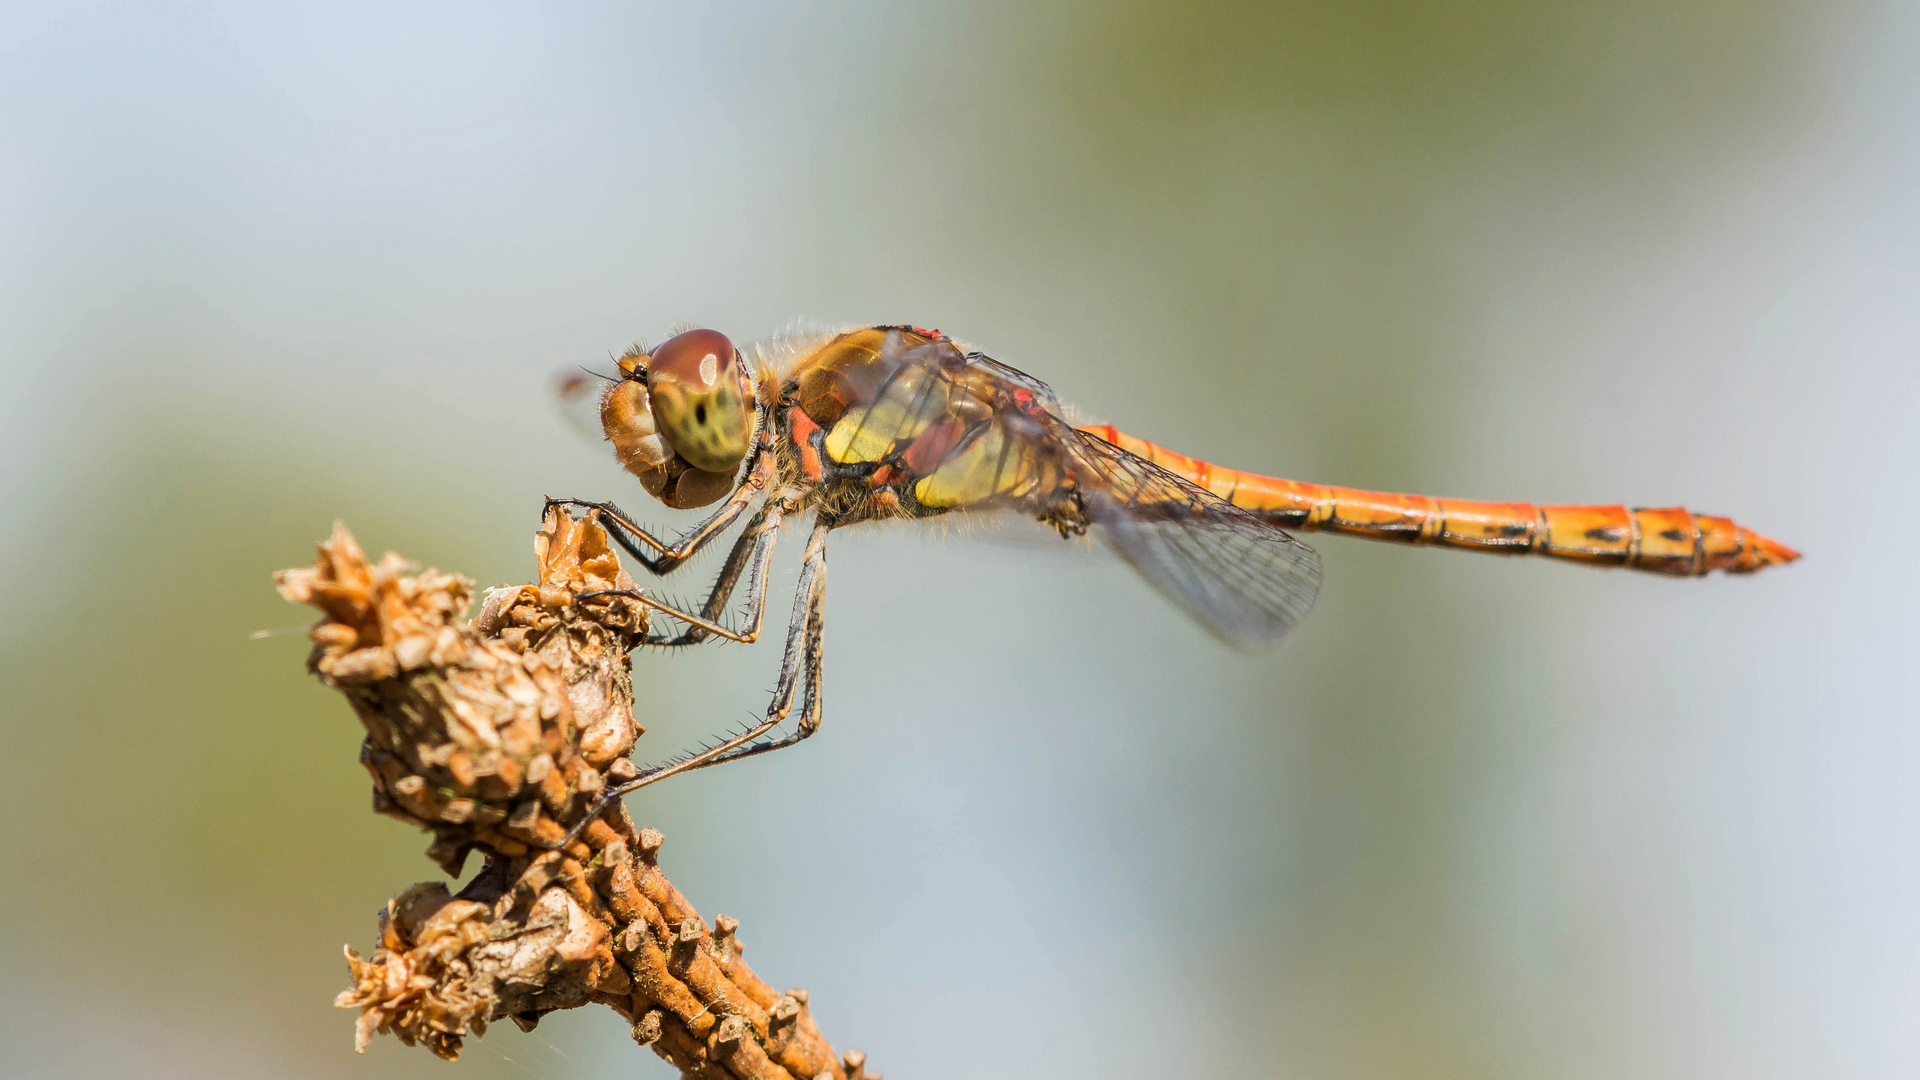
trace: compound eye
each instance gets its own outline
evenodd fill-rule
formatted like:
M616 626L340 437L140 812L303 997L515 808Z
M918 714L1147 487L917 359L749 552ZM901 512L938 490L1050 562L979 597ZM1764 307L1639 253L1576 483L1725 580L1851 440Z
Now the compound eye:
M651 409L660 430L678 454L697 469L718 473L733 473L748 452L752 431L753 389L744 363L729 338L717 331L700 328L677 335L653 350L647 366L647 386L651 400Z
M697 329L684 332L667 340L653 351L647 367L649 380L665 377L691 389L709 391L719 384L721 375L732 369L737 363L737 353L728 336L712 329Z

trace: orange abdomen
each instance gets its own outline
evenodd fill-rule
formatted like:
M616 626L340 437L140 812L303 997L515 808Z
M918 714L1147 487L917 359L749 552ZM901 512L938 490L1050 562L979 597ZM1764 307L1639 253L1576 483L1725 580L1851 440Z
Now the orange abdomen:
M1377 492L1304 483L1221 468L1127 435L1107 424L1080 429L1148 460L1277 525L1303 531L1321 530L1413 544L1432 544L1504 554L1534 554L1681 576L1698 576L1717 570L1743 574L1799 558L1799 553L1726 518L1691 513L1683 508L1629 509L1623 506L1539 506L1529 503L1496 503Z

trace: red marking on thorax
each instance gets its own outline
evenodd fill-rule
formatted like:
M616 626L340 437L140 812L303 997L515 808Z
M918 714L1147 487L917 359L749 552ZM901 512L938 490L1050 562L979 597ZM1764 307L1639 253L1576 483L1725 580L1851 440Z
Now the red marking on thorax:
M955 417L949 416L931 426L910 442L901 452L901 457L908 470L919 476L925 476L937 468L965 432L965 425Z
M796 448L802 472L810 479L817 481L822 477L822 465L818 454L811 440L812 434L821 430L804 411L797 407L788 411L791 439Z

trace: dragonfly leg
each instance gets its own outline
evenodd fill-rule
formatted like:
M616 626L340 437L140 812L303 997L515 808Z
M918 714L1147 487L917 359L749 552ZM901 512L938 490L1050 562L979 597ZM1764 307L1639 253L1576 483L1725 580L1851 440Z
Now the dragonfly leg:
M792 709L795 689L804 674L805 687L798 722L791 733L765 742L747 742L723 750L710 759L688 768L702 768L781 749L807 739L819 729L822 714L820 688L823 648L826 533L833 527L831 523L817 523L809 541L784 652L779 679L765 721L753 730L763 734L785 721Z
M834 523L827 521L816 521L808 544L788 633L778 684L765 720L730 738L679 761L647 770L634 779L605 790L589 811L555 847L564 847L615 799L640 788L678 774L779 749L803 740L818 730L820 722L819 676L821 668L824 594L825 540ZM793 733L763 742L758 741L782 723L791 712L795 688L803 669L807 685L799 721Z
M675 636L651 635L641 641L642 645L676 647L697 644L715 636L744 644L757 641L764 619L764 605L773 550L786 509L780 500L771 500L756 513L735 543L698 615L638 590L609 590L581 593L581 600L604 595L630 597L687 625L687 630ZM735 592L742 574L748 573L748 602L743 629L734 630L716 621Z
M746 476L717 511L669 544L656 537L613 503L566 498L547 498L545 506L546 511L557 505L598 510L609 535L625 550L656 576L664 575L682 564L732 525L755 498L762 493L774 474L775 461L771 453L762 453Z

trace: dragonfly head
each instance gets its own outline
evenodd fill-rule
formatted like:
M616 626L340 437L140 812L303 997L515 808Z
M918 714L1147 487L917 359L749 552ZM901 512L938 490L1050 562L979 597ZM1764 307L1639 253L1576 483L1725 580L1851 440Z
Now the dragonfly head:
M725 335L709 329L694 329L672 337L655 349L646 368L652 412L662 433L678 453L696 468L714 472L735 471L747 453L752 436L753 390L743 359Z
M619 361L622 379L609 388L601 403L601 425L623 464L649 492L673 508L694 508L715 502L731 491L735 474L752 445L754 421L754 390L745 363L726 335L710 330L693 330L675 336L648 354L635 351Z

